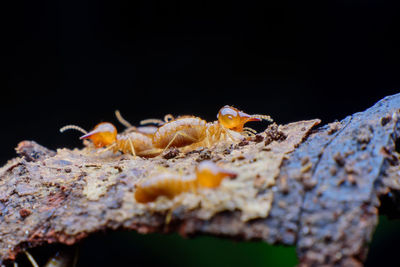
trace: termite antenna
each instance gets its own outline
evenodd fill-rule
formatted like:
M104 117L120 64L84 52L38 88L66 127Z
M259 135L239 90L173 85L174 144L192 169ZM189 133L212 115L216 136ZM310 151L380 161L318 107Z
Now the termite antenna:
M140 121L140 125L154 124L159 125L163 125L164 123L165 122L159 119L147 119L145 120Z
M161 126L165 124L166 123L173 121L175 119L173 115L171 114L166 114L164 117L164 121L159 119L148 119L140 121L140 125L155 124L159 126Z
M244 129L243 127L243 132L246 136L251 137L255 136L257 133L257 131L251 128L247 127L245 127Z
M264 120L271 122L273 122L273 119L268 115L264 115L254 114L256 115L251 115L252 118L256 118Z
M166 123L171 121L175 119L173 115L172 114L168 114L164 116L164 122Z
M248 127L244 127L243 130L243 131L247 131L255 134L257 133L257 131L253 129Z
M118 121L127 128L129 128L133 127L133 125L125 119L122 116L119 110L116 110L115 113L115 115Z
M61 128L60 127L60 131L61 133L67 130L71 130L70 129L79 131L86 135L87 133L88 135L88 132L82 128L78 126L74 125L67 125L65 126Z

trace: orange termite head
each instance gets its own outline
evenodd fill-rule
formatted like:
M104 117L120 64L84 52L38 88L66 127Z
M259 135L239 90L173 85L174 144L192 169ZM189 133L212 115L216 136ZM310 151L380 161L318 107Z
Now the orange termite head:
M220 124L228 129L240 132L243 130L244 124L250 121L261 121L261 118L256 117L245 113L231 106L226 105L220 109L218 114L217 117Z
M216 165L211 161L202 161L197 167L196 171L197 181L198 185L202 187L213 188L218 187L223 179L227 177L233 178L237 176L236 172L229 171L219 167Z
M106 146L108 146L112 144L116 141L117 137L117 131L114 125L110 123L106 122L105 122L98 124L93 130L86 134L80 137L80 139L91 139L96 148L100 148Z

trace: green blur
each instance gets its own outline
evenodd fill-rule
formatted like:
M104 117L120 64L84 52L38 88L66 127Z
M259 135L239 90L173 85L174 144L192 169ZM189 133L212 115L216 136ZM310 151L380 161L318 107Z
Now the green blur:
M369 247L369 251L367 259L364 267L375 266L399 266L400 262L399 258L400 238L400 219L389 219L385 216L381 215L379 218L379 223L373 235L372 241Z
M118 232L105 235L101 235L91 238L82 245L78 266L104 266L122 264L121 266L221 266L294 266L298 263L294 247L274 246L269 245L263 242L237 242L227 239L204 236L187 239L183 238L176 234L167 235L155 234L151 234L143 235L132 232Z
M294 266L298 264L294 247L274 246L261 242L238 242L227 239L205 236L187 239L183 238L176 234L165 235L161 234L154 234L142 235L135 232L118 232L99 233L83 241L81 245L78 266L197 266L285 266ZM369 253L365 266L393 266L394 262L398 263L398 250L400 242L400 220L390 220L385 216L380 216L378 225L369 248Z

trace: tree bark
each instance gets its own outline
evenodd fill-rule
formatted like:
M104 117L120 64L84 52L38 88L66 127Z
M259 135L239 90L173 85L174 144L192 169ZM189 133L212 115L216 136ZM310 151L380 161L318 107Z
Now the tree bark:
M332 266L361 266L366 257L368 243L376 226L380 197L384 196L394 203L391 212L397 215L400 184L399 151L400 121L400 94L385 98L367 110L318 128L319 120L301 121L279 126L272 124L263 132L249 140L233 144L224 141L211 148L202 148L186 153L175 151L152 159L134 158L129 155L107 153L99 154L89 145L82 149L52 151L31 141L21 141L16 150L20 156L9 161L0 171L0 264L10 262L24 249L55 242L71 245L92 233L105 229L132 229L142 233L176 231L185 236L203 233L247 240L260 239L272 244L296 245L301 266L325 265ZM139 205L134 198L135 186L150 176L164 172L187 174L193 173L198 163L204 160L211 160L239 174L236 179L224 181L217 189L200 190L196 193L184 193L171 200L161 197L153 203Z

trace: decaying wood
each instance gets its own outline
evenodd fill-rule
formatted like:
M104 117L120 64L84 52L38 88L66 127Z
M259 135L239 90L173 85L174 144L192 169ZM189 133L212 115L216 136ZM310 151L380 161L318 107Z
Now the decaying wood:
M73 244L90 234L105 229L132 229L142 233L176 231L186 236L203 233L249 240L260 239L273 244L297 245L301 265L308 266L319 264L347 266L359 266L365 260L368 242L376 226L380 195L388 196L396 204L399 198L400 183L399 162L395 144L400 135L400 94L385 98L369 109L317 129L320 120L302 121L279 126L272 124L262 133L246 141L238 143L221 143L211 149L201 148L188 153L182 153L175 149L153 159L134 158L129 155L107 153L99 154L89 145L83 149L51 151L31 141L21 142L16 149L20 157L9 161L0 171L0 262L10 262L24 249L48 243ZM215 161L222 166L238 173L237 179L223 181L219 188L201 190L195 194L184 193L171 200L161 197L153 203L139 204L134 199L135 185L148 177L164 171L186 174L192 173L197 163L205 159Z

